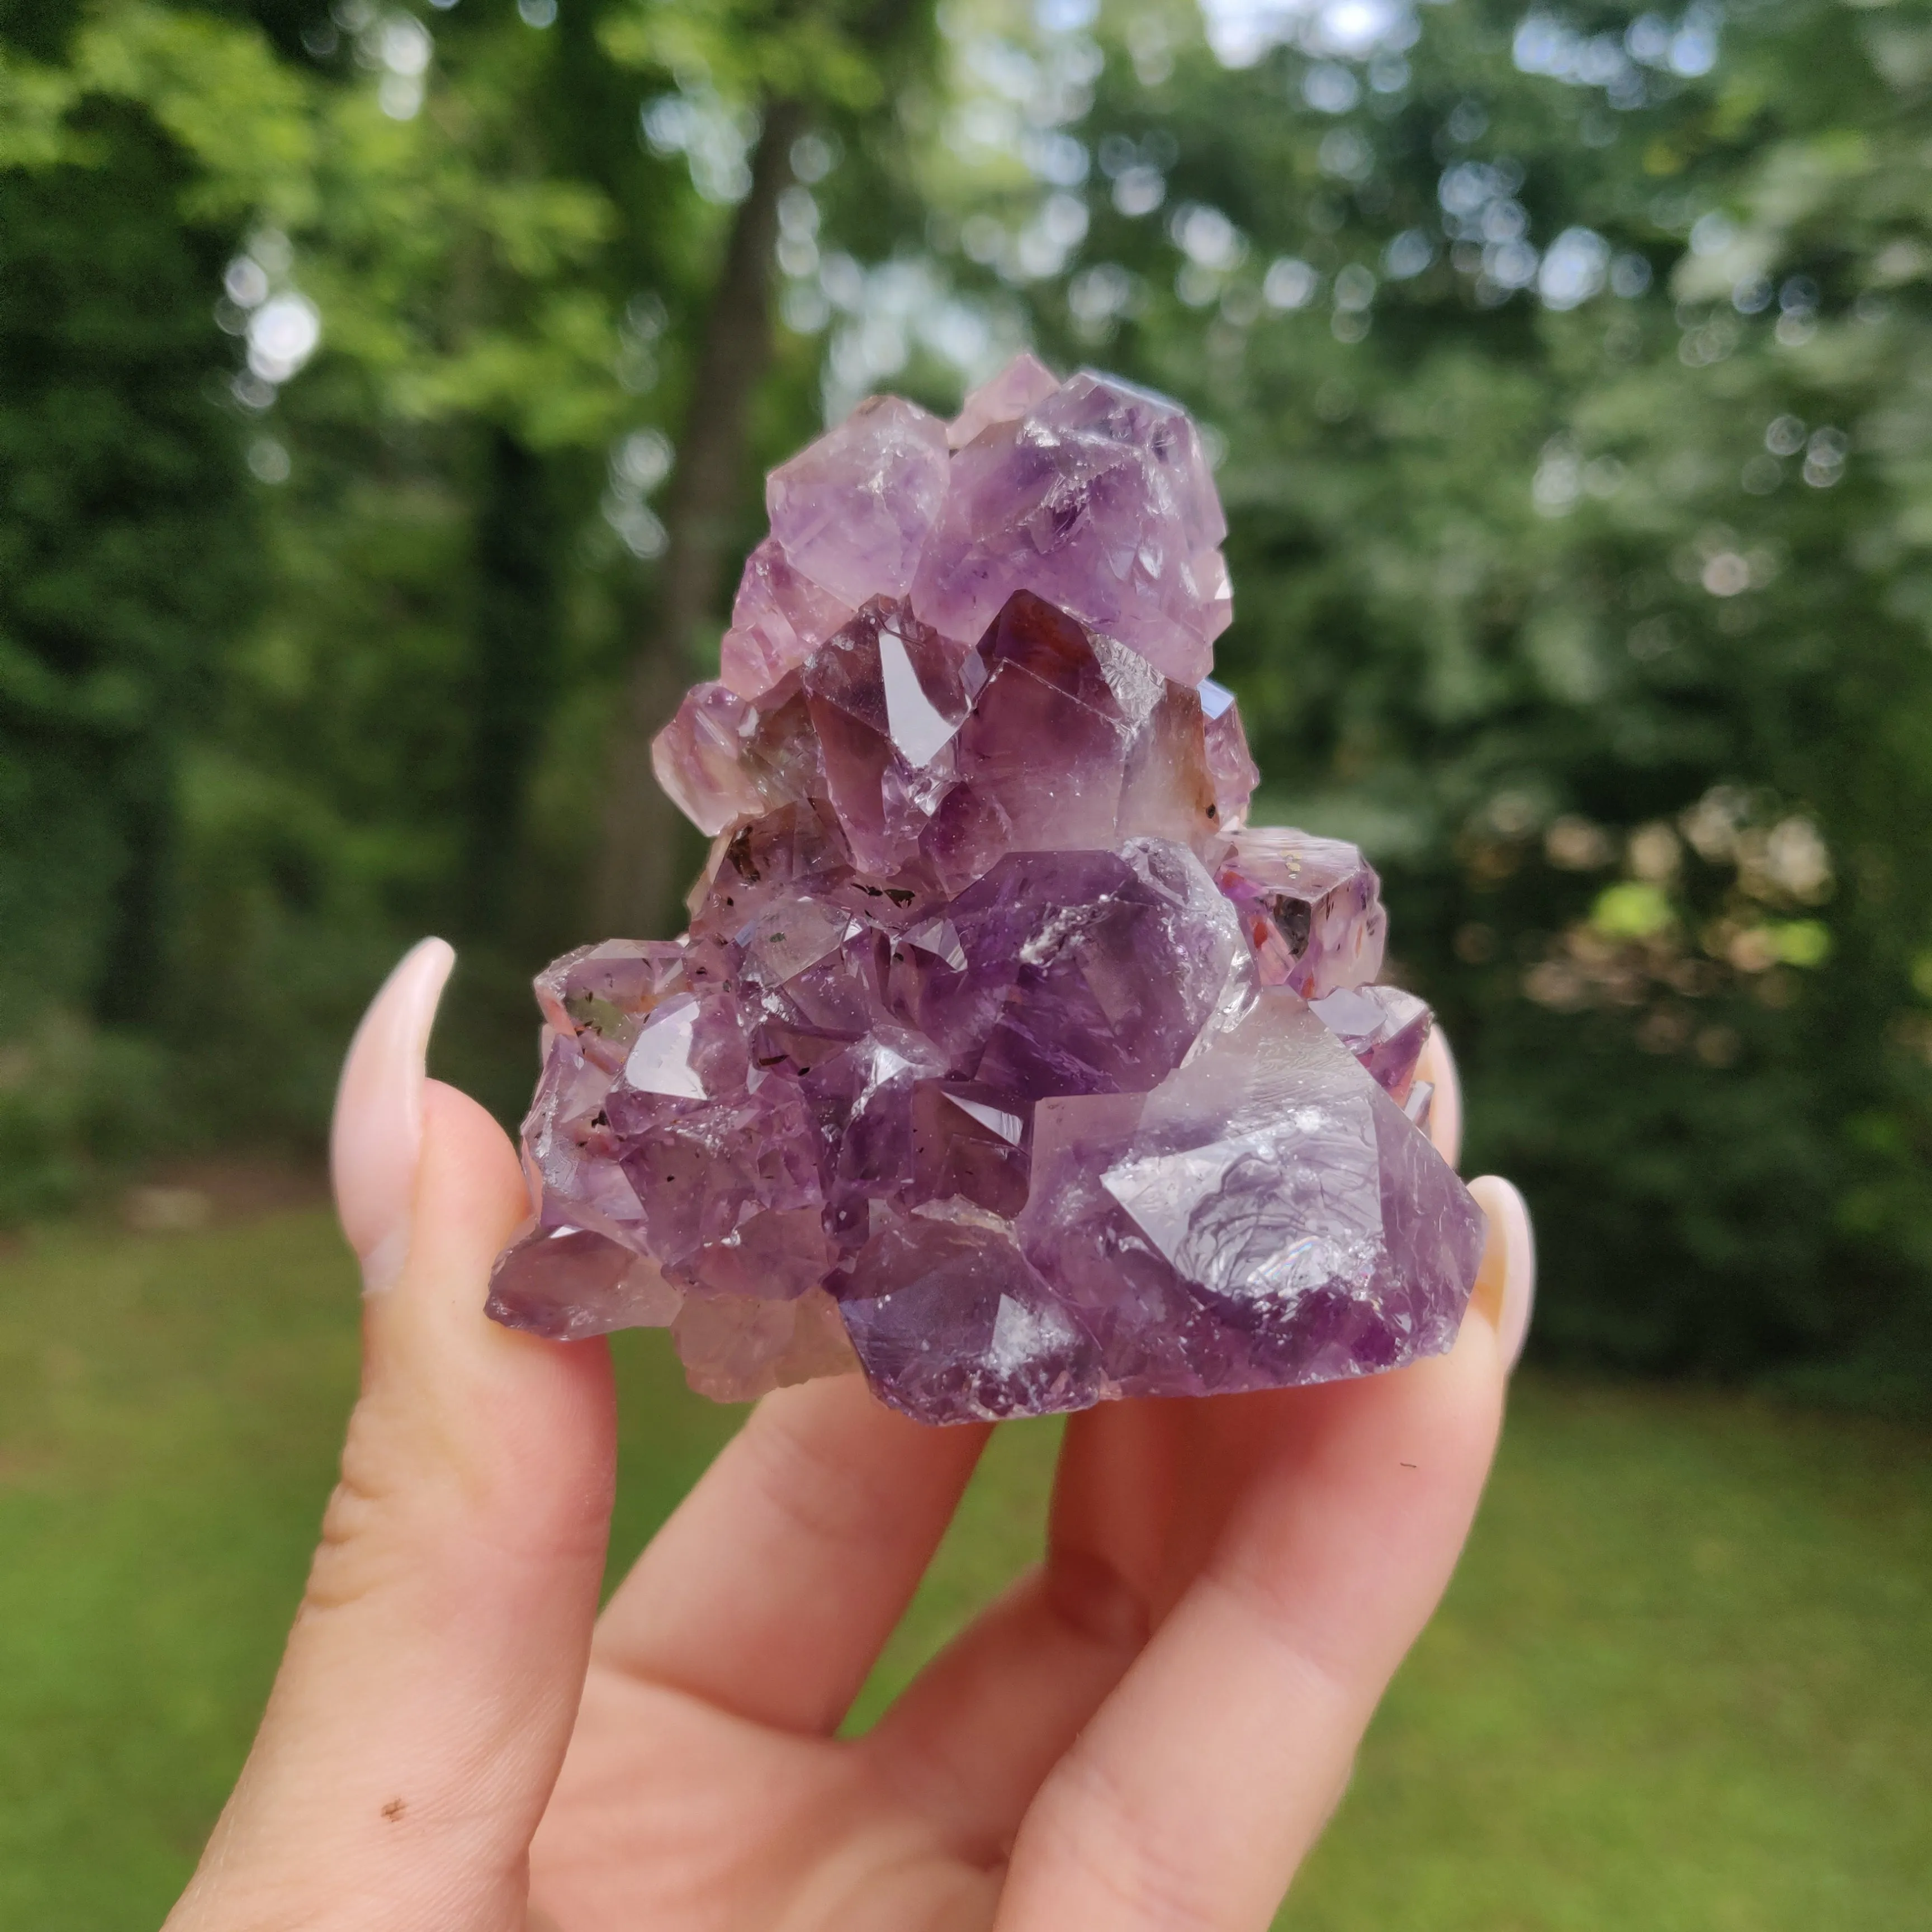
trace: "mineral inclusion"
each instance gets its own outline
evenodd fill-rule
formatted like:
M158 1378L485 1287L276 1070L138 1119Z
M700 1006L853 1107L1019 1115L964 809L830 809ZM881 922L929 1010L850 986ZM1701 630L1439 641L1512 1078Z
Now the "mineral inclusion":
M1256 776L1232 696L1207 675L1230 610L1222 511L1195 426L1176 404L1091 372L1061 382L1025 356L974 394L950 426L896 398L874 398L769 478L770 535L748 560L716 680L694 687L654 746L660 782L713 843L678 940L611 940L568 954L538 977L544 1063L523 1141L536 1210L494 1270L488 1311L502 1323L554 1338L668 1324L694 1388L725 1400L856 1366L887 1403L928 1422L1076 1409L1110 1397L1246 1390L1377 1372L1450 1346L1480 1256L1480 1212L1422 1131L1429 1092L1414 1077L1430 1016L1414 996L1378 983L1386 928L1376 874L1352 845L1244 822Z

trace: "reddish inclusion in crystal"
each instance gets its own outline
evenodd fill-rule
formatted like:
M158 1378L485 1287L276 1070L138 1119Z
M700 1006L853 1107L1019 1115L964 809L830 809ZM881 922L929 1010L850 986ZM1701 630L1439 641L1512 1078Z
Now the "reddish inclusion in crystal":
M1428 1090L1413 1079L1430 1016L1414 996L1376 984L1386 927L1375 874L1352 846L1244 824L1256 776L1232 695L1204 676L1228 613L1220 508L1194 427L1174 404L1091 374L1062 384L1024 357L973 395L950 428L896 398L876 399L772 477L772 534L748 561L716 682L696 686L654 748L666 790L714 842L682 939L585 947L538 976L545 1065L523 1138L535 1209L492 1276L490 1312L508 1324L559 1337L668 1324L695 1388L725 1400L857 1366L884 1400L927 1421L1070 1409L1119 1396L1238 1390L1372 1372L1450 1346L1480 1255L1480 1214L1420 1131Z

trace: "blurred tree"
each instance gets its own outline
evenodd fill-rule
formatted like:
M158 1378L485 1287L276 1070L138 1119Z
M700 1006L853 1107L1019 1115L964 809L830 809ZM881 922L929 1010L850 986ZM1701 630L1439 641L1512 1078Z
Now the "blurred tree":
M676 857L682 843L651 769L650 741L677 705L692 658L702 656L706 620L717 635L716 608L748 472L748 424L754 393L770 362L772 253L777 238L777 199L790 174L789 148L807 124L802 101L766 98L756 110L760 128L749 160L749 184L736 211L701 338L668 508L665 548L655 621L634 656L610 748L596 895L598 922L614 932L656 934L676 922Z
M63 197L74 212L44 286L100 285L93 318L35 307L29 326L102 387L119 384L123 418L91 424L58 388L25 395L26 352L8 431L42 440L25 453L16 507L62 512L61 540L124 580L67 586L72 623L148 646L149 690L100 683L148 733L110 751L110 784L56 757L43 770L80 787L97 818L116 808L146 843L137 857L50 851L40 874L9 856L7 887L153 892L170 878L152 849L183 814L177 914L139 962L99 918L82 938L146 995L146 1017L200 1045L186 1067L219 1128L244 1115L312 1121L328 1094L337 1030L398 931L434 921L464 936L499 929L515 868L530 766L559 688L574 538L597 501L610 440L641 413L630 370L650 352L620 317L626 296L597 275L616 222L603 195L560 170L528 126L533 105L562 120L550 63L521 58L545 38L520 20L479 24L456 47L466 88L439 100L433 37L413 16L350 5L305 23L292 60L242 18L131 5L42 22L38 39L5 48L0 164L22 209ZM60 494L58 460L83 442L94 428L124 473L173 427L200 439L205 478L178 458L124 507L146 519L114 544L109 506ZM10 921L7 956L38 988L54 955L45 936ZM20 802L36 832L64 826L43 784ZM224 588L241 562L260 592L256 620ZM187 647L158 652L186 610L203 620ZM50 593L16 577L23 603L50 613ZM100 958L56 982L91 991ZM176 344L177 374L156 363L150 340ZM328 353L292 397L286 386L326 342ZM134 131L114 146L98 131L109 122ZM31 284L8 274L16 316Z
M670 497L655 622L636 652L610 752L596 898L599 922L612 930L648 933L676 922L679 850L650 767L650 743L722 629L724 566L742 549L753 403L772 358L772 287L781 198L794 179L794 151L818 120L868 116L912 81L931 39L924 9L902 0L826 0L803 8L746 0L725 8L642 6L615 15L605 40L619 58L683 78L679 94L657 104L662 139L682 127L697 187L736 200L702 321ZM730 180L707 183L700 158L706 118L734 122L743 148Z
M73 1192L80 1150L136 1145L152 1124L154 1056L100 1027L149 1026L164 1018L181 856L178 782L184 740L216 703L228 651L264 596L258 524L233 424L208 404L226 357L208 304L224 252L219 217L195 203L200 173L156 123L114 88L50 64L80 20L75 10L50 6L21 20L22 58L0 66L0 1214ZM98 41L82 57L89 74L113 64Z
M0 177L0 460L8 481L0 517L0 722L7 742L6 827L7 1007L17 1014L38 987L104 1018L154 1019L165 946L165 895L173 854L173 765L183 728L214 690L223 643L245 622L261 587L253 516L232 426L208 407L204 390L220 358L206 292L223 255L219 237L177 218L183 166L150 125L112 104L98 104L75 123L85 162Z
M1792 1363L1861 1333L1875 1362L1924 1331L1928 1258L1924 869L1907 858L1932 829L1932 670L1916 579L1924 489L1912 371L1924 351L1925 96L1918 29L1816 4L1567 16L1467 3L1448 8L1208 8L1211 52L1185 10L1153 8L1095 26L1090 17L961 4L950 14L963 103L944 134L932 192L954 212L960 268L1025 301L1035 334L1064 357L1094 353L1188 398L1222 437L1238 617L1225 644L1278 814L1363 839L1388 870L1404 968L1443 1009L1469 1064L1478 1156L1522 1174L1542 1213L1551 1268L1544 1342L1651 1367Z
M1266 810L1364 841L1386 871L1403 970L1439 1005L1468 1062L1476 1156L1522 1174L1542 1217L1549 1270L1542 1345L1642 1366L1780 1372L1922 1402L1932 1388L1932 905L1923 845L1932 825L1932 476L1925 460L1930 32L1916 4L1606 5L1071 0L820 1L606 0L442 9L260 0L250 10L125 5L0 29L0 193L25 212L112 199L164 302L110 293L117 340L177 343L167 380L112 377L112 357L8 296L6 326L114 393L129 423L200 452L208 483L142 512L138 544L76 547L70 521L10 506L74 502L50 390L9 392L10 556L82 555L98 579L21 572L0 588L9 726L20 745L130 688L57 665L46 611L76 612L104 662L147 666L140 731L88 711L102 782L58 806L66 753L9 764L15 820L49 856L38 872L8 852L0 891L50 910L0 940L22 986L50 962L100 999L116 917L164 938L166 1018L226 1118L316 1121L353 1005L398 943L435 923L470 941L458 1072L509 1112L522 1090L523 974L593 926L662 926L664 889L690 862L644 778L649 730L712 646L728 564L758 536L756 471L876 386L944 407L1024 339L1181 394L1221 450L1239 614L1222 652L1270 781ZM21 212L4 231L62 290L86 284L82 218ZM175 801L174 868L132 864L128 838L165 835ZM106 883L175 880L158 917Z

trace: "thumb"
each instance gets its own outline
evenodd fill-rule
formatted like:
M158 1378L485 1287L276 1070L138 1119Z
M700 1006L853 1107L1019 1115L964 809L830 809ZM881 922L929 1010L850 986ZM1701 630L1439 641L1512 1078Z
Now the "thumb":
M615 1453L608 1358L602 1342L550 1343L499 1328L483 1315L490 1264L527 1204L514 1154L500 1129L473 1101L424 1076L426 1040L454 954L432 939L406 957L372 1004L351 1048L338 1094L332 1154L340 1216L364 1267L363 1384L304 1599L250 1758L167 1932L212 1932L266 1924L522 1932L527 1845L548 1798L575 1717L604 1560Z

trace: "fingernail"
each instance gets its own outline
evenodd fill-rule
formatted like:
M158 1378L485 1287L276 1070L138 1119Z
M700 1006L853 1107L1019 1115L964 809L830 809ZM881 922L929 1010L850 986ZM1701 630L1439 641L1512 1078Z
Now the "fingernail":
M1506 1370L1513 1370L1523 1349L1533 1310L1535 1281L1535 1257L1533 1228L1524 1199L1513 1184L1499 1177L1486 1174L1470 1184L1470 1192L1484 1212L1487 1225L1485 1247L1470 1305L1493 1327Z
M338 1086L332 1128L331 1168L338 1214L344 1234L361 1262L367 1294L387 1290L399 1276L407 1252L422 1128L422 1100L428 1042L442 993L456 956L446 940L431 938L421 941L398 964L368 1007L351 1043Z

